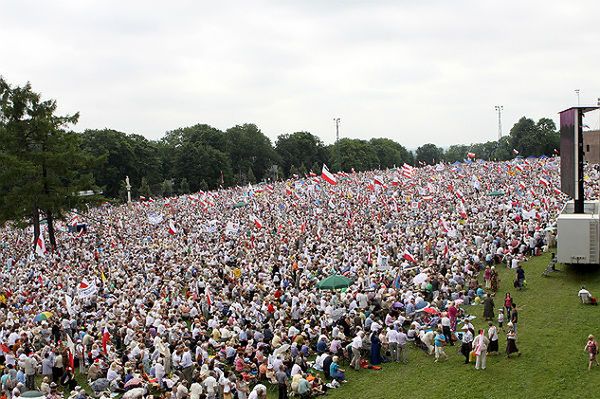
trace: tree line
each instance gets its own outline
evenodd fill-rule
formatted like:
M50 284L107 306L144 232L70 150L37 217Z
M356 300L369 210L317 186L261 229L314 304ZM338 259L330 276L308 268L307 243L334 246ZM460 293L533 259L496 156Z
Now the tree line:
M237 185L278 180L320 172L322 164L326 163L332 171L360 171L389 168L406 163L412 165L460 161L470 152L485 160L505 160L514 157L514 149L524 156L550 154L559 146L559 135L552 120L543 118L536 122L524 116L515 124L508 135L497 141L467 145L453 145L446 149L431 143L424 144L413 152L390 138L376 138L368 140L345 138L327 146L317 135L304 131L282 134L273 142L254 124L237 125L223 131L206 124L198 124L169 131L159 140L150 140L139 134L130 134L110 129L89 129L79 134L72 130L80 115L56 116L56 100L42 100L29 83L21 87L10 85L0 76L0 224L8 220L33 224L37 235L41 215L52 227L52 219L64 217L66 210L103 198L126 201L125 177L129 176L133 196L168 196ZM90 190L101 195L86 196L80 193Z

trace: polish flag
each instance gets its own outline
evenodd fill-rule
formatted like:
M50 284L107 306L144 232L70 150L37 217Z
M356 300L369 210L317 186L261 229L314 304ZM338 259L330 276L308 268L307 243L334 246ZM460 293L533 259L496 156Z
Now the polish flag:
M444 232L448 232L450 229L450 227L445 219L441 219L441 222L440 222L442 229Z
M306 222L303 222L300 227L300 232L303 233L306 231Z
M394 186L399 186L399 182L395 177L393 181L392 179L391 185Z
M145 201L146 199L146 197L142 196L140 196L139 199L141 201Z
M463 219L466 219L468 215L466 210L463 204L461 202L458 206L458 210L460 215Z
M470 159L474 159L476 155L474 154L476 153L469 152L468 154L467 152L467 157Z
M404 259L408 261L413 263L417 263L416 259L414 257L409 251L405 250L403 256Z
M312 169L309 173L309 176L312 177L316 177L317 176L313 171L312 173Z
M206 290L206 301L209 307L210 306L212 305L212 296L211 296L209 287L207 287Z
M526 187L526 186L523 182L519 182L519 186L523 191Z
M290 187L286 187L285 190L285 194L288 195L292 195L292 189Z
M523 172L523 168L519 165L516 165L515 168L516 169L521 172Z
M375 176L373 180L373 183L377 185L384 186L384 182L382 177L380 176Z
M251 219L255 226L255 227L259 229L263 228L263 222L257 217L253 215L251 215Z
M78 225L79 221L79 217L80 216L76 215L72 217L69 223L70 223L71 226L76 227Z
M105 327L103 331L102 338L102 345L103 351L106 355L107 353L107 344L110 340L110 334L107 327Z
M329 170L325 164L323 164L322 170L322 174L321 176L324 180L333 185L335 185L337 184L337 180L335 177Z
M540 178L539 181L539 183L546 187L548 187L549 183L546 179L542 178Z
M36 241L35 251L37 255L44 257L46 252L46 249L42 231L40 229L40 233Z
M555 187L554 186L553 191L554 193L558 195L559 195L563 192L561 190Z
M149 197L148 202L153 203L156 201L151 197Z
M177 230L172 220L169 221L169 226L168 233L171 235L175 235L177 234Z

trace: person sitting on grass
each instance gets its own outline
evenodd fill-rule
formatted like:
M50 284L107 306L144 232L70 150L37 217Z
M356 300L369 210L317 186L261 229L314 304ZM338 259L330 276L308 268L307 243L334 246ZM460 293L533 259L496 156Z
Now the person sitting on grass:
M339 358L338 356L334 356L332 360L332 362L330 366L330 374L331 378L338 381L339 382L347 382L345 376L345 370L341 369L339 366Z
M578 293L578 296L583 304L588 304L597 305L597 299L594 297L592 295L584 286L582 286Z

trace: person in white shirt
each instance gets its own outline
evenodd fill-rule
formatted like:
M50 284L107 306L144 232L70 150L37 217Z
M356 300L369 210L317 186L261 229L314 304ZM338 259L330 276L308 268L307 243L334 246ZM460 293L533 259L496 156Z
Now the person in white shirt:
M592 294L583 286L582 286L578 293L578 296L583 304L587 304L591 303Z
M203 382L204 386L206 390L207 399L215 399L216 397L216 388L217 388L219 384L214 376L214 372L212 370Z
M257 384L253 389L249 396L248 395L248 399L266 399L267 397L267 390L265 386L261 384Z
M356 370L360 370L361 354L361 350L363 346L363 338L364 334L363 331L359 331L356 336L352 341L351 346L352 353L352 357L350 366Z
M400 362L400 353L398 349L398 332L393 328L388 328L388 330L386 334L386 338L388 342L391 356L391 360L395 362Z

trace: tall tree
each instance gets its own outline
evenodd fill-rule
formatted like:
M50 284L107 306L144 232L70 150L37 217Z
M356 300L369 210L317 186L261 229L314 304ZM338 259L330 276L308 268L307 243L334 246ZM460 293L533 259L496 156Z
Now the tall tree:
M357 171L363 171L377 168L379 161L376 153L373 147L366 140L343 138L331 146L329 159L331 163L330 168L336 171L342 170L347 171L353 169Z
M378 158L378 163L381 168L389 168L395 166L393 165L399 166L405 163L411 164L413 160L410 152L402 145L388 138L374 138L369 141L369 143L375 152Z
M275 146L275 149L281 159L282 166L286 175L289 176L291 165L300 165L311 166L315 164L319 165L319 171L322 164L327 161L325 147L322 141L316 136L308 132L296 132L291 134L286 134L278 136ZM317 173L317 170L312 171Z
M248 168L252 168L256 180L260 181L267 177L268 169L275 164L279 164L279 157L273 148L270 140L260 130L255 124L244 124L235 126L227 130L225 134L227 142L227 150L234 173L240 176L246 173Z
M60 116L56 115L57 106L55 100L42 100L40 94L33 92L29 83L22 87L13 87L0 77L0 141L1 145L0 158L0 223L11 220L21 224L31 223L34 227L33 245L40 233L40 215L46 216L50 248L56 248L54 221L59 218L63 218L67 211L85 202L97 200L96 196L86 198L77 194L83 190L95 189L91 175L82 173L94 159L80 151L79 135L66 131L67 126L77 123L79 114Z
M443 149L431 143L420 146L416 151L416 158L415 156L417 162L423 162L430 165L434 164L441 161L443 159L444 153Z

